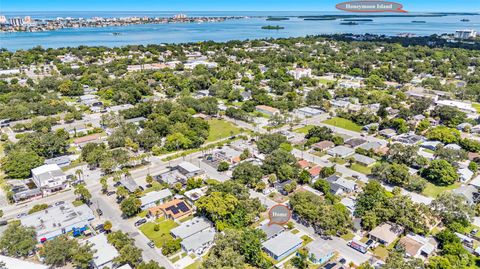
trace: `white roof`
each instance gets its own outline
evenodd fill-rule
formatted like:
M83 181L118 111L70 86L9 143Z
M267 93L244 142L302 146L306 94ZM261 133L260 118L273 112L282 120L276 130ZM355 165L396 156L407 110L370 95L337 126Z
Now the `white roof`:
M298 245L301 245L303 241L300 237L289 232L284 232L277 236L268 240L263 243L263 247L273 254L277 256L281 256L282 255L291 249Z
M328 256L334 252L334 248L333 247L329 245L328 241L321 240L321 241L317 239L313 241L305 247L308 249L309 253L313 254L317 259L321 259Z
M160 191L155 191L147 193L146 195L140 198L141 204L143 206L162 200L166 199L168 197L173 195L171 191L168 189L164 189Z
M184 161L179 164L178 163L178 167L180 167L185 170L189 173L192 173L200 170L200 168L189 162Z
M106 236L102 233L99 234L88 239L87 241L91 243L92 245L92 249L96 251L93 258L93 262L95 263L96 267L103 268L106 264L111 262L114 258L116 258L119 254L115 247L108 243Z
M170 231L176 238L180 238L184 239L211 227L212 226L210 222L204 218L198 217L196 217L188 221L184 222L179 226L175 228L174 228Z
M128 264L126 264L122 266L117 268L118 269L132 269L132 267Z
M32 174L38 175L54 171L58 171L59 169L61 172L61 168L56 164L46 164L32 169Z
M19 259L6 256L0 255L0 262L2 262L5 264L5 268L8 269L47 269L50 267L48 266L31 262Z
M215 231L212 227L211 229L204 230L189 237L182 240L181 245L188 251L192 250L196 250L206 244L213 242L215 235Z

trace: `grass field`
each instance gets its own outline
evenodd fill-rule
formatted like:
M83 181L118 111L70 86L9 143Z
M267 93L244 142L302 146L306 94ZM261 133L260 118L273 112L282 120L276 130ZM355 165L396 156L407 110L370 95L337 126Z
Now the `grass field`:
M185 269L197 269L201 267L202 263L202 262L198 260L196 261L190 265L184 268Z
M388 251L385 247L380 245L373 250L373 254L377 257L378 257L382 260L385 261L388 256Z
M438 196L440 194L446 191L449 191L457 188L461 185L458 183L457 183L447 186L437 186L431 183L427 183L426 187L425 188L422 193L423 195L434 198Z
M349 168L357 172L367 175L371 174L371 169L372 168L368 167L355 163L353 163Z
M170 230L178 226L174 221L170 220L165 220L161 218L159 219L158 219L153 222L148 222L139 228L142 233L148 238L152 241L154 242L156 247L162 247L165 241L172 238L170 234ZM157 223L159 226L159 230L157 231L154 230L154 227Z
M294 130L294 132L303 134L307 134L309 130L313 128L315 126L311 125L307 125L305 126Z
M478 113L479 112L480 114L480 103L472 103L472 107L476 109Z
M215 119L213 119L208 121L210 128L209 135L206 142L211 142L225 138L235 135L239 134L241 132L239 128L238 128L233 124L227 121Z
M362 130L362 126L359 125L349 120L337 117L333 117L333 118L323 121L324 124L326 124L341 128L352 131L359 132Z

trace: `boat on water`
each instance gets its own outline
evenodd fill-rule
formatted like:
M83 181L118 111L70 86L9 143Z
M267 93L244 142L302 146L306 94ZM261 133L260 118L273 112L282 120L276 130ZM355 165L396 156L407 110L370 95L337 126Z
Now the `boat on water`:
M121 33L117 32L113 32L112 35L117 36L121 35Z
M339 24L344 25L358 25L358 23L357 22L349 21L347 22L342 22Z
M412 23L426 23L426 21L417 20L413 20L415 21L412 21Z
M469 22L471 20L467 19L463 19L460 21L465 22Z

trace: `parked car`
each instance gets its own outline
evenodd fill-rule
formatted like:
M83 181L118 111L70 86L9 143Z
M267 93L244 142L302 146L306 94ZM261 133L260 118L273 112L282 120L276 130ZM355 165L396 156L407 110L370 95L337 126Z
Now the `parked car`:
M155 245L153 241L151 241L147 243L150 248L155 248Z
M112 186L117 187L121 185L121 182L117 181L119 182L117 182Z
M103 211L101 209L97 208L96 211L99 216L102 216L103 215Z
M4 226L8 224L9 223L5 220L1 220L0 222L0 226Z
M63 201L59 201L55 203L55 206L59 206L65 204L65 202Z
M114 191L109 191L105 194L108 196L114 195L116 192Z
M103 232L104 230L104 224L100 224L98 225L94 228L96 231Z
M147 222L147 220L143 218L139 220L134 223L135 226L139 226Z
M21 213L17 215L17 218L21 218L28 215L26 214L28 213Z

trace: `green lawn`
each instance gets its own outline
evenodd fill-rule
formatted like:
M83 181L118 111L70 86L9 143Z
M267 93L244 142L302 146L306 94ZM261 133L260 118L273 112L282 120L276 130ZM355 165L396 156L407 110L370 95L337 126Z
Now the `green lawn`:
M313 241L313 239L307 235L304 235L300 238L303 240L303 244L301 245L305 246L311 242Z
M387 248L381 245L380 245L373 250L373 254L377 257L378 257L384 261L385 261L388 256L388 252Z
M476 109L478 113L479 112L480 114L480 103L472 103L472 107Z
M341 238L345 240L345 241L349 241L353 239L354 238L354 234L352 232L348 232L348 233L341 236Z
M344 159L337 157L332 157L328 159L331 162L333 162L337 164L342 165L347 163Z
M174 221L170 220L166 220L159 218L161 219L158 219L154 222L149 222L143 225L139 228L142 233L148 238L154 242L156 247L162 247L164 242L169 239L172 238L170 234L170 230L178 226ZM159 226L160 226L158 231L154 231L154 228L155 224L159 224Z
M309 130L313 128L315 126L311 125L306 125L306 126L299 128L295 129L294 132L298 133L307 134Z
M200 260L198 260L188 266L183 269L197 269L201 267L202 263Z
M372 168L368 167L355 163L353 163L349 168L357 172L367 175L371 174L371 169Z
M295 229L290 232L293 234L298 234L300 231L297 229Z
M456 183L448 186L437 186L429 182L426 186L422 193L423 195L434 198L438 196L440 194L446 191L449 191L458 188L460 185L460 183Z
M230 122L222 120L214 119L212 119L208 121L210 128L209 135L206 142L211 142L239 134L241 132L240 129Z
M337 117L333 117L333 118L323 121L323 123L345 129L357 132L359 132L362 130L362 126L359 125L349 120Z

